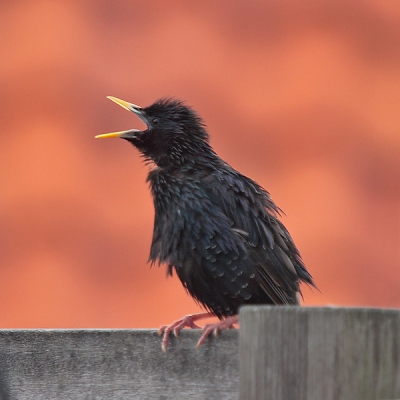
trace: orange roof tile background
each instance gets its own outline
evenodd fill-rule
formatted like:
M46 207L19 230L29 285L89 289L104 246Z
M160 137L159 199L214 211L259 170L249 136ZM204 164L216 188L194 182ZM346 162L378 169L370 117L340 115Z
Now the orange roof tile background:
M84 1L54 2L45 1L5 2L0 13L1 90L0 125L0 328L55 327L154 327L200 309L185 292L177 278L166 279L165 267L151 269L147 263L153 223L153 204L145 181L148 170L134 149L123 140L95 141L96 134L142 126L138 118L105 99L108 94L145 106L163 96L179 97L195 108L206 121L215 150L234 167L263 185L286 214L283 218L322 294L304 287L305 305L400 306L400 2L292 0L214 2L156 1Z

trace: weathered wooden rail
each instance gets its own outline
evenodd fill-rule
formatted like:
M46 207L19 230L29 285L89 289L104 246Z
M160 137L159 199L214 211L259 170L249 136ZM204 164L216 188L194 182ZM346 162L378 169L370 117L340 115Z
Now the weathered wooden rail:
M155 330L0 330L0 400L24 399L224 399L323 400L339 400L400 399L400 310L332 308L267 307L249 307L241 309L240 341L236 330L222 332L218 339L211 338L199 350L195 347L199 331L183 331L180 340L172 339L167 353L161 353L160 340Z
M238 331L225 332L218 340L211 340L202 348L197 350L195 345L200 332L190 331L182 332L180 341L172 339L167 354L161 351L160 339L155 330L11 330L0 332L0 376L2 391L1 400L12 399L58 400L69 399L73 400L86 399L212 399L216 398L229 399L237 397L238 389Z

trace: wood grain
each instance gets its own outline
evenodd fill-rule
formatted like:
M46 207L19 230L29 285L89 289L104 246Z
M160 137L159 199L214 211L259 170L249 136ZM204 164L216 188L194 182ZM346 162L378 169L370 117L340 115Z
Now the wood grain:
M166 354L161 351L160 339L155 330L0 330L0 400L17 399L58 399L187 399L227 399L238 398L238 334L237 330L222 332L218 338L211 338L199 349L195 349L200 331L182 331L180 340L173 338Z
M321 308L250 306L242 309L240 315L241 326L240 337L240 399L307 400L355 400L400 399L400 310L351 308Z

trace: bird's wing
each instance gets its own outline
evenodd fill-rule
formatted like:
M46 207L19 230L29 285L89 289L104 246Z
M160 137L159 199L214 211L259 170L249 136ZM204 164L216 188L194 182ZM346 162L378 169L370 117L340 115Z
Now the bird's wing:
M302 262L298 251L285 227L277 218L280 210L273 202L268 193L255 182L235 171L230 170L221 170L204 178L203 186L207 188L207 195L212 203L216 205L232 222L232 232L240 236L246 244L248 254L251 260L257 267L257 271L260 277L260 283L276 302L282 304L293 304L295 295L299 290L299 280L303 280L312 284L311 276L307 272Z

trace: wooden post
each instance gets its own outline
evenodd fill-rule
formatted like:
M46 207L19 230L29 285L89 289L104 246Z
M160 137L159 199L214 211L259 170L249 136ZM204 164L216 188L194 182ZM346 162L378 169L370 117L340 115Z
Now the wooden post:
M324 308L249 306L241 308L240 317L240 399L245 400L271 399L276 400L356 400L400 399L400 310L355 308Z

